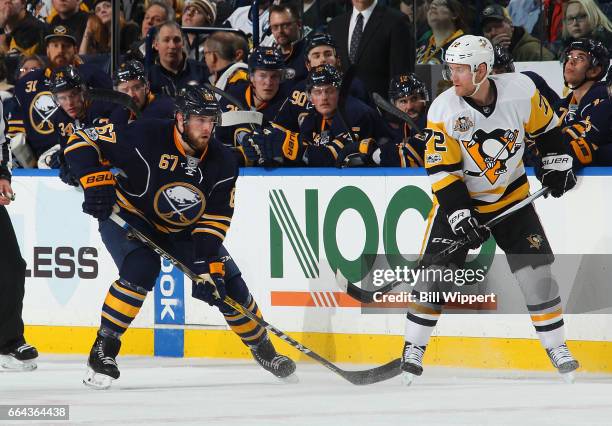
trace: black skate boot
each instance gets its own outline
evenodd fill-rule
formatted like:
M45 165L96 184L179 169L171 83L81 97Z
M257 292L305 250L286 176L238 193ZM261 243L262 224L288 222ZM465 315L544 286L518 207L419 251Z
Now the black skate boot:
M293 374L296 368L295 362L286 356L278 354L275 349L270 340L267 338L255 347L251 347L251 351L254 358L264 369L270 372L280 379L287 382L292 383L297 382L297 377Z
M403 349L400 368L405 372L402 375L402 379L405 385L408 386L412 383L414 377L422 375L423 370L422 361L426 346L418 346L406 341Z
M545 349L554 367L557 368L563 379L568 383L574 383L574 376L573 371L579 368L579 362L573 358L565 343L552 349Z
M15 341L6 345L0 349L0 370L11 371L31 371L37 368L37 364L34 360L39 356L36 348L26 343L23 336Z
M111 337L105 337L98 334L90 352L87 364L88 368L86 376L83 380L84 384L96 389L109 389L113 379L119 379L120 373L115 358L120 350L121 342L119 339Z

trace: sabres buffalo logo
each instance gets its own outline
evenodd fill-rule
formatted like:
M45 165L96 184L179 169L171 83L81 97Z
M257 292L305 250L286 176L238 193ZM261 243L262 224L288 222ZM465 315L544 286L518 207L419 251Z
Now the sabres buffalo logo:
M470 156L478 166L479 171L465 170L465 175L480 177L485 176L492 185L498 180L499 176L507 172L506 163L512 157L519 152L523 142L517 140L519 134L519 130L510 130L496 129L489 133L480 129L473 133L472 139L468 141L462 140L462 144Z
M29 117L32 128L37 132L45 135L53 133L54 129L52 118L59 107L54 100L50 91L44 91L37 94L32 101L29 110Z
M157 215L166 222L172 225L183 227L189 226L194 223L200 218L204 211L206 203L204 196L200 190L196 187L187 183L179 182L175 182L170 184L165 185L158 190L154 198L154 207Z

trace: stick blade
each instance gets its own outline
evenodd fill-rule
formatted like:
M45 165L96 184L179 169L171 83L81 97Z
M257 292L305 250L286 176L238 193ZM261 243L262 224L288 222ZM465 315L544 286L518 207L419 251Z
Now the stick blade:
M369 370L357 371L351 372L347 371L342 374L345 379L355 385L368 385L384 381L390 379L399 375L402 371L400 367L401 361L399 357L381 366Z

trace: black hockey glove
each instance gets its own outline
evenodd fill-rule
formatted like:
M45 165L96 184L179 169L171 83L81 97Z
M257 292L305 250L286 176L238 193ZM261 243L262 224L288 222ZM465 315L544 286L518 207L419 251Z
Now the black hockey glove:
M66 184L70 186L79 187L79 181L75 175L72 172L63 154L60 150L58 153L59 172L59 176L62 181Z
M490 236L490 230L484 226L480 225L475 217L472 216L469 209L459 209L448 216L448 221L454 234L460 237L467 237L467 242L466 246L471 249L475 249L481 246Z
M346 144L342 150L340 151L336 160L336 167L340 168L347 167L357 167L370 166L375 164L372 159L372 155L377 147L377 145L374 139L369 138L363 140L358 143L351 142Z
M577 181L573 169L573 160L571 156L567 154L549 153L542 157L540 167L536 169L536 174L542 185L551 189L551 195L556 198L561 196L575 186Z
M220 307L224 305L223 301L226 295L225 280L224 281L225 271L225 266L221 258L212 258L208 261L198 261L194 262L194 272L202 278L203 282L192 281L192 297L196 298L205 302L212 306L216 306Z
M263 154L262 150L263 142L263 135L256 132L248 133L245 132L238 140L240 145L239 149L245 158L245 166L256 166L263 163Z
M99 220L106 220L112 212L116 201L116 196L114 184L114 177L110 171L98 171L81 177L80 182L84 190L84 201L82 205L83 212L90 215Z

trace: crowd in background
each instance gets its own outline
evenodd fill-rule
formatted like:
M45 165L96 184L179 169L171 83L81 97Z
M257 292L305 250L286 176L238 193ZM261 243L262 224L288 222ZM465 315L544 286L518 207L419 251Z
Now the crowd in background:
M577 40L590 39L608 47L612 45L612 0L510 0L461 2L457 0L340 0L259 1L259 10L253 11L248 0L121 0L119 31L120 64L134 71L130 75L145 85L139 106L144 107L155 97L172 99L187 85L210 83L238 97L264 114L264 119L275 128L266 133L284 132L277 137L286 138L288 132L316 135L314 143L325 144L328 137L348 140L331 149L333 161L319 163L327 166L354 153L367 153L372 148L355 142L392 137L398 123L387 123L392 130L381 130L377 119L363 118L369 125L351 122L353 132L330 130L313 131L307 128L313 95L310 91L317 79L341 86L342 74L350 70L350 95L377 113L371 95L377 92L389 98L389 82L407 81L420 90L422 103L430 102L429 93L411 80L416 64L441 64L445 49L462 34L482 34L516 61L564 60L567 47ZM34 159L23 167L40 164L39 157L57 142L57 132L51 119L57 108L42 97L28 95L40 94L42 85L51 83L54 72L67 66L77 67L85 86L110 89L130 81L111 74L111 0L0 0L0 95L3 100L7 134L11 140L19 137L32 147ZM230 128L234 133L225 133L230 145L241 147L245 165L250 162L248 149L241 145L240 132ZM419 155L400 155L400 160L387 165L423 165ZM277 83L258 71L268 68L283 72ZM258 40L253 41L253 19L256 13L259 21ZM192 32L187 28L216 27L220 31ZM357 115L369 117L370 112L351 104ZM317 68L331 64L341 76L335 79L333 70ZM62 126L62 137L70 134L71 126ZM76 123L86 122L84 113L78 113ZM238 107L220 99L226 110ZM31 75L40 72L39 87ZM131 88L125 92L138 101ZM152 50L146 42L148 36L152 37ZM420 118L416 106L412 111L415 118ZM251 53L255 43L263 46ZM265 48L276 51L271 57ZM350 143L357 148L347 151ZM330 38L320 42L322 36Z

